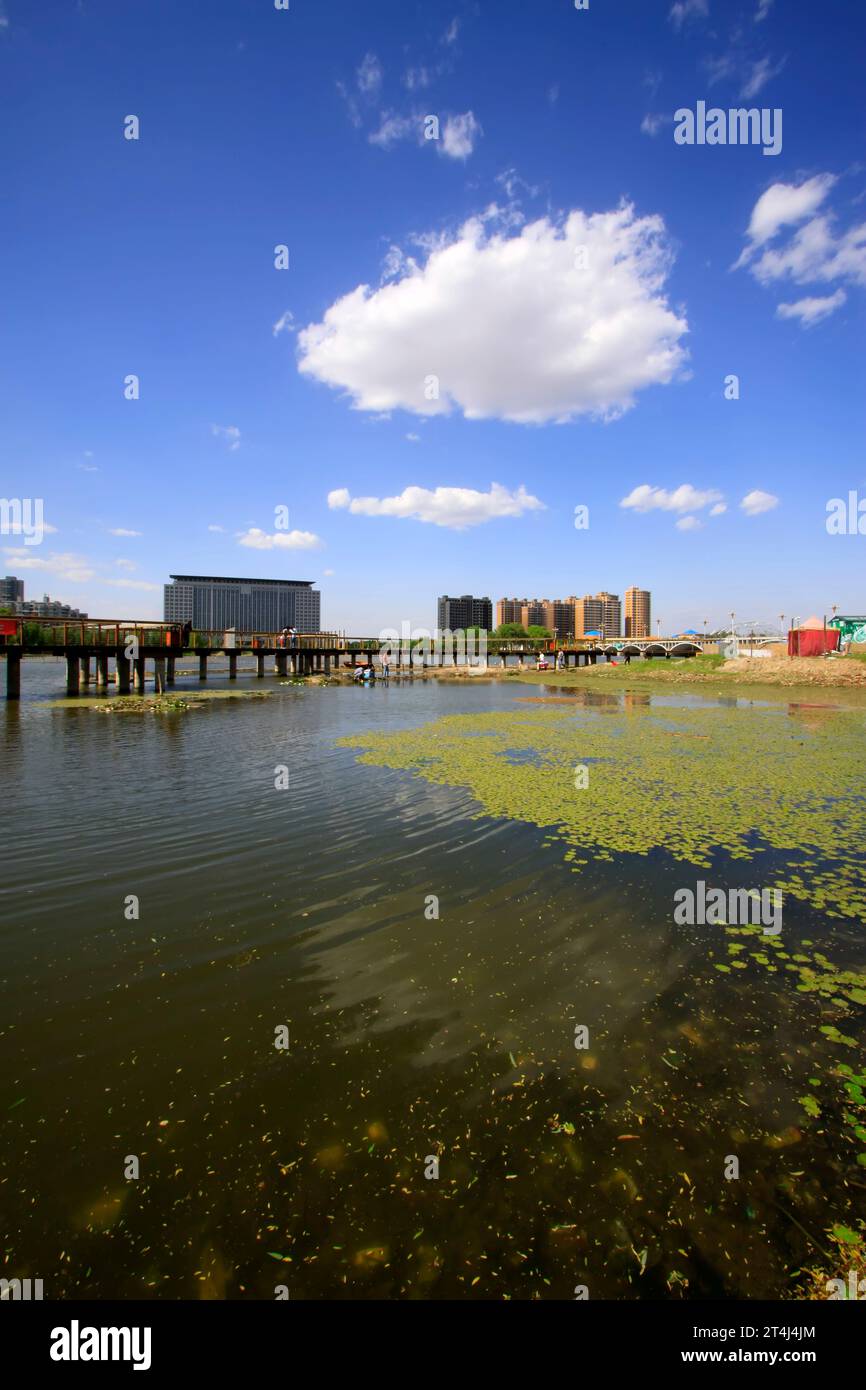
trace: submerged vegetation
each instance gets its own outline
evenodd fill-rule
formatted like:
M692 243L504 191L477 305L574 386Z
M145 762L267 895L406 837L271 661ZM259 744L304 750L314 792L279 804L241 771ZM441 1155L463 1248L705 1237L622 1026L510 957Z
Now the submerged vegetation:
M587 693L582 697L519 700L520 711L451 716L413 730L368 734L341 741L361 749L360 762L411 771L431 782L468 790L478 803L477 816L507 817L542 827L576 874L589 874L598 862L624 862L624 856L654 856L654 871L682 877L677 861L718 882L735 881L740 861L759 866L755 878L801 904L800 923L775 937L754 926L724 926L705 937L701 990L714 974L743 1006L744 993L776 1016L781 1036L794 1033L807 1045L779 1051L778 1065L800 1088L801 1122L766 1142L796 1143L809 1125L832 1150L839 1172L866 1175L866 1055L862 1046L866 972L832 962L829 918L842 922L841 951L859 967L863 953L851 950L851 924L866 919L866 809L862 773L866 744L861 711L797 705L650 703L650 696L627 692L624 703ZM801 924L803 918L822 923L820 943Z

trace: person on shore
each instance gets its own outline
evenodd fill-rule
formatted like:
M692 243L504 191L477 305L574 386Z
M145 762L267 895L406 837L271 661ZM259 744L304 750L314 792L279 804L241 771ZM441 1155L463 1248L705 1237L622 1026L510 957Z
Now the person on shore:
M390 657L387 651L382 653L380 658L382 678L386 681L389 679L390 669Z
M556 662L557 671L561 671L565 669L565 656L564 652L561 648L557 653Z

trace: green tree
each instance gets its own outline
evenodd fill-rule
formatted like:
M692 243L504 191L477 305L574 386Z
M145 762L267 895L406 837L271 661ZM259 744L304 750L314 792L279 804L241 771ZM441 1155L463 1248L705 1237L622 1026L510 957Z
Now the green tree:
M536 625L530 625L527 629L527 637L535 639L550 639L554 635L551 631L542 626Z
M515 639L524 638L528 635L526 629L519 623L501 623L495 630L493 635L498 638Z

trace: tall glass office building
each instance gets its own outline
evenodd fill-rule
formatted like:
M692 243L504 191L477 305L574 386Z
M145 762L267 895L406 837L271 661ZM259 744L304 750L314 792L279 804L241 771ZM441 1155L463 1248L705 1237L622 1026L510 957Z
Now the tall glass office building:
M190 622L194 629L235 629L250 632L275 632L292 625L303 633L320 632L320 592L312 588L312 581L279 580L181 575L172 575L170 584L164 585L164 620L170 622Z

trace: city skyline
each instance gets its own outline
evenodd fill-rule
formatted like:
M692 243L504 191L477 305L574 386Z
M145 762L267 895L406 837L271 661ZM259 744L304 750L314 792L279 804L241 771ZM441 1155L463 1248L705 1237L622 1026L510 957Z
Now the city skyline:
M861 382L864 172L860 161L857 52L831 26L840 4L771 6L691 6L680 24L668 6L497 7L501 24L461 3L427 14L383 0L379 24L350 8L335 27L325 7L209 7L121 12L99 0L82 7L10 8L0 35L1 101L19 133L7 163L7 196L29 212L3 233L17 272L9 284L3 386L3 494L44 500L46 534L37 545L6 529L0 562L92 614L156 617L165 576L180 565L203 574L310 575L322 590L324 627L428 625L430 597L450 574L469 592L573 593L575 574L644 573L667 629L722 625L731 609L766 622L783 612L862 608L862 534L827 529L833 499L866 499ZM784 144L771 159L758 147L677 144L673 112L708 98L722 106L747 101L784 110ZM34 166L42 190L38 224L63 226L61 291L29 229ZM46 69L53 74L54 107L27 102ZM51 323L52 380L41 367L45 324ZM575 324L582 351L562 339L561 322ZM423 135L428 112L442 124L438 142ZM177 38L167 52L155 13ZM609 361L589 345L615 343ZM70 113L59 131L52 109Z

